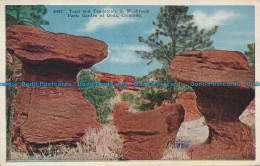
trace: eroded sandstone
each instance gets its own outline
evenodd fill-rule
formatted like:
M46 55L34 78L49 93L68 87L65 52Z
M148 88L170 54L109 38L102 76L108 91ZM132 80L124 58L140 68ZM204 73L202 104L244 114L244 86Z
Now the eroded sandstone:
M176 99L176 103L182 105L185 111L185 114L184 121L190 121L200 119L202 116L197 107L197 100L196 102L197 97L195 93L196 92L179 92L177 95Z
M190 82L199 83L207 83L211 82L220 84L217 87L212 85L208 86L194 86L193 88L197 96L197 104L199 110L205 118L209 129L209 136L207 140L204 144L192 146L188 150L189 156L193 159L254 159L255 155L254 138L252 129L246 125L240 122L239 117L255 96L254 88L252 87L246 86L246 82L254 82L254 69L249 66L243 54L239 52L212 50L206 51L193 51L183 53L175 57L170 66L170 76L186 84L190 85ZM227 83L239 83L239 86L220 86L221 82L223 85Z
M23 25L15 25L7 28L7 50L19 58L23 62L22 75L22 82L29 83L33 83L38 86L21 86L16 98L15 109L15 114L13 128L13 148L22 151L29 152L43 145L62 143L72 144L79 141L89 127L99 127L101 126L97 120L96 111L93 105L82 96L80 89L77 85L77 74L81 69L90 67L107 57L107 45L103 42L93 39L85 37L80 37L64 34L54 34L34 27ZM43 83L50 83L49 85Z
M116 126L119 133L123 139L123 158L127 160L152 160L161 159L164 154L168 149L173 148L175 140L175 137L184 118L184 110L182 106L178 104L171 104L160 107L158 107L154 110L151 110L140 113L134 113L128 112L121 108L114 110L119 113L115 113L116 117L114 117L114 123Z

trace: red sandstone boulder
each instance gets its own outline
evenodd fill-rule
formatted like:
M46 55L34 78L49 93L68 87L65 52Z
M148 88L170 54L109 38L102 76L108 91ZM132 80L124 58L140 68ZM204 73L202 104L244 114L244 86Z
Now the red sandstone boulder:
M254 159L255 157L254 136L251 128L239 121L239 117L255 96L254 87L250 87L246 86L246 82L254 82L254 69L248 65L243 54L238 52L214 50L209 50L207 51L193 51L183 53L175 57L170 66L170 76L173 78L190 85L190 82L199 83L207 83L211 82L220 84L217 86L194 86L193 88L197 96L197 103L199 111L204 115L207 124L209 128L209 136L207 140L204 144L192 146L188 150L189 156L193 159ZM240 84L240 86L220 86L228 83L235 83L235 82Z
M93 105L82 96L80 89L77 85L77 80L76 76L80 69L88 68L99 62L107 57L107 45L103 42L93 39L85 37L80 37L64 34L54 34L34 27L22 25L15 25L7 28L7 50L15 55L23 62L22 77L22 81L28 83L32 82L38 84L37 86L21 86L17 95L15 109L16 107L13 128L13 148L23 151L31 151L30 145L35 148L45 145L60 143L66 143L71 144L78 141L85 133L87 128L92 127L99 127L101 126L97 120L96 111ZM50 83L48 85L43 83ZM57 87L55 84L59 84Z
M116 83L120 83L122 82L127 83L127 86L124 86L124 89L133 90L140 90L140 88L136 86L134 86L135 79L136 78L132 76L122 75L120 76L107 73L99 73L100 77L99 78L101 83L106 83L111 82ZM115 88L117 88L116 86Z
M195 92L179 92L177 95L176 102L177 104L181 104L183 107L185 111L185 114L184 121L189 121L196 120L202 117L202 116L197 107L196 96Z
M178 104L171 104L160 107L158 107L154 110L147 111L140 113L123 113L118 117L114 117L114 123L116 126L119 133L123 139L123 158L127 160L149 160L160 159L163 155L166 150L167 146L174 145L175 137L184 118L184 110L182 106ZM127 112L123 110L119 110L122 112Z

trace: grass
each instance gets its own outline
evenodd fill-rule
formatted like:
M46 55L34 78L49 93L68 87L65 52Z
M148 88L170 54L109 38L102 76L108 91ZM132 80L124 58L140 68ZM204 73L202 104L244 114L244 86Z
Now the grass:
M77 147L70 147L67 145L50 145L44 148L40 149L40 153L35 153L31 155L25 153L19 152L13 150L11 154L11 160L20 161L26 161L30 160L35 161L40 160L61 161L82 160L80 161L93 160L118 160L122 159L122 149L123 145L122 140L119 135L115 126L113 125L105 125L100 129L91 129L87 130L83 138L81 143L77 143ZM187 154L186 151L189 146L202 143L207 139L208 135L208 128L203 117L199 119L192 121L187 122L183 122L176 137L175 142L175 147L169 149L161 159L164 160L188 160L190 159ZM240 117L241 121L245 123L254 117L251 115L255 112L251 111L245 113L245 115ZM253 123L251 121L251 126Z
M83 139L82 143L77 143L77 147L71 147L67 145L50 145L44 148L40 149L40 153L34 153L30 155L22 152L18 152L13 150L11 154L11 161L39 161L43 160L48 161L71 161L78 160L82 161L91 160L118 160L122 159L122 148L123 144L121 139L114 125L107 125L100 129L88 129ZM186 150L181 148L175 147L166 153L162 160L186 160L190 158L186 155Z
M162 160L188 160L190 159L188 155L187 154L185 149L178 148L174 147L176 148L171 149L166 155L162 157Z
M107 125L100 129L92 129L88 130L83 138L83 143L77 143L77 147L70 147L67 145L50 145L46 148L40 149L40 153L34 153L31 155L24 153L20 152L12 151L11 156L11 160L53 160L109 160L119 160L122 156L121 157L122 151L122 147L123 145L119 135L118 134L115 126L111 125Z

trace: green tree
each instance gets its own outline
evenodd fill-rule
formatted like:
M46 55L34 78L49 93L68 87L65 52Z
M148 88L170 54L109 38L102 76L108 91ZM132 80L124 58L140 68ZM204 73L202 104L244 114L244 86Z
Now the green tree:
M97 113L97 118L99 122L103 124L107 124L109 121L107 120L107 116L111 113L110 104L110 99L114 97L115 97L116 93L115 92L115 88L110 86L81 86L81 90L84 97L95 106ZM81 82L85 83L87 82L95 84L97 81L98 83L98 77L96 72L92 69L87 69L89 70L82 70L78 75L78 81Z
M148 61L147 65L150 65L155 59L162 64L162 68L152 74L157 75L154 81L167 82L177 82L169 77L168 73L170 64L175 56L183 52L187 51L202 50L207 48L209 49L213 49L213 41L209 38L217 32L218 27L216 26L206 31L203 27L200 31L193 21L193 16L187 13L189 8L185 6L164 6L166 7L161 7L156 19L152 24L157 27L154 33L153 33L146 38L140 36L138 41L147 44L151 49L150 51L143 51L137 50L136 53L142 56L141 58ZM174 87L167 87L167 91L164 96L170 96L168 99L174 103L175 96L174 91L175 93ZM159 98L156 103L159 106L164 98L160 98L160 92L158 98ZM152 97L155 98L156 96Z
M171 62L176 55L186 51L201 50L207 48L212 48L213 41L209 38L217 32L218 27L216 26L206 31L203 27L200 31L192 20L193 16L187 14L189 8L184 6L164 6L166 7L161 7L160 12L157 16L157 22L153 22L153 25L157 26L155 32L150 35L145 39L140 36L139 41L144 43L151 47L151 51L135 51L144 59L149 60L148 64L152 63L154 59L155 59L162 63L165 67L169 67Z
M31 5L17 5L13 6L6 6L6 25L7 27L13 25L30 25L39 28L43 29L42 25L49 25L49 23L48 21L43 19L43 17L46 13L47 15L47 10L45 6L43 5L35 5L37 6Z
M140 102L138 106L137 107L140 111L144 111L153 109L155 105L160 106L162 103L162 101L167 100L174 99L175 97L173 91L173 87L161 86L144 86L140 92ZM160 69L156 69L154 70L149 72L148 75L151 77L149 78L144 78L144 80L140 82L147 82L152 83L153 81L156 82L172 82L172 79L168 76L167 75L166 70Z
M255 42L252 43L247 45L248 51L245 51L245 55L250 66L254 68L255 66L254 67L255 55Z

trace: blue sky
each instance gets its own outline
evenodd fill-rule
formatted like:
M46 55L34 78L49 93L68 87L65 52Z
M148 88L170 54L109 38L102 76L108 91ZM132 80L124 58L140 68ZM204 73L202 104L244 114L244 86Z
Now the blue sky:
M108 45L109 56L103 61L95 65L95 68L100 71L114 74L123 75L141 76L145 75L150 71L161 66L159 62L155 61L149 66L146 65L147 61L141 59L140 56L135 53L135 50L150 50L145 44L138 42L138 37L141 36L145 37L152 33L156 27L151 24L155 20L161 6L46 6L49 12L43 17L50 22L50 25L44 26L45 30L57 33L65 33L78 36L85 36L97 39L106 42ZM247 50L246 45L255 41L255 17L254 6L189 6L189 14L194 14L194 22L201 28L209 28L215 25L219 26L218 32L212 37L216 49L235 51L239 51L243 52ZM81 17L83 10L88 10L90 9L93 13L93 9L113 9L118 11L123 10L130 9L149 10L149 13L142 14L141 18L124 17L113 18L109 17L103 18L98 17L98 18ZM69 10L80 10L80 18L68 17ZM63 13L53 13L54 10L63 10Z

